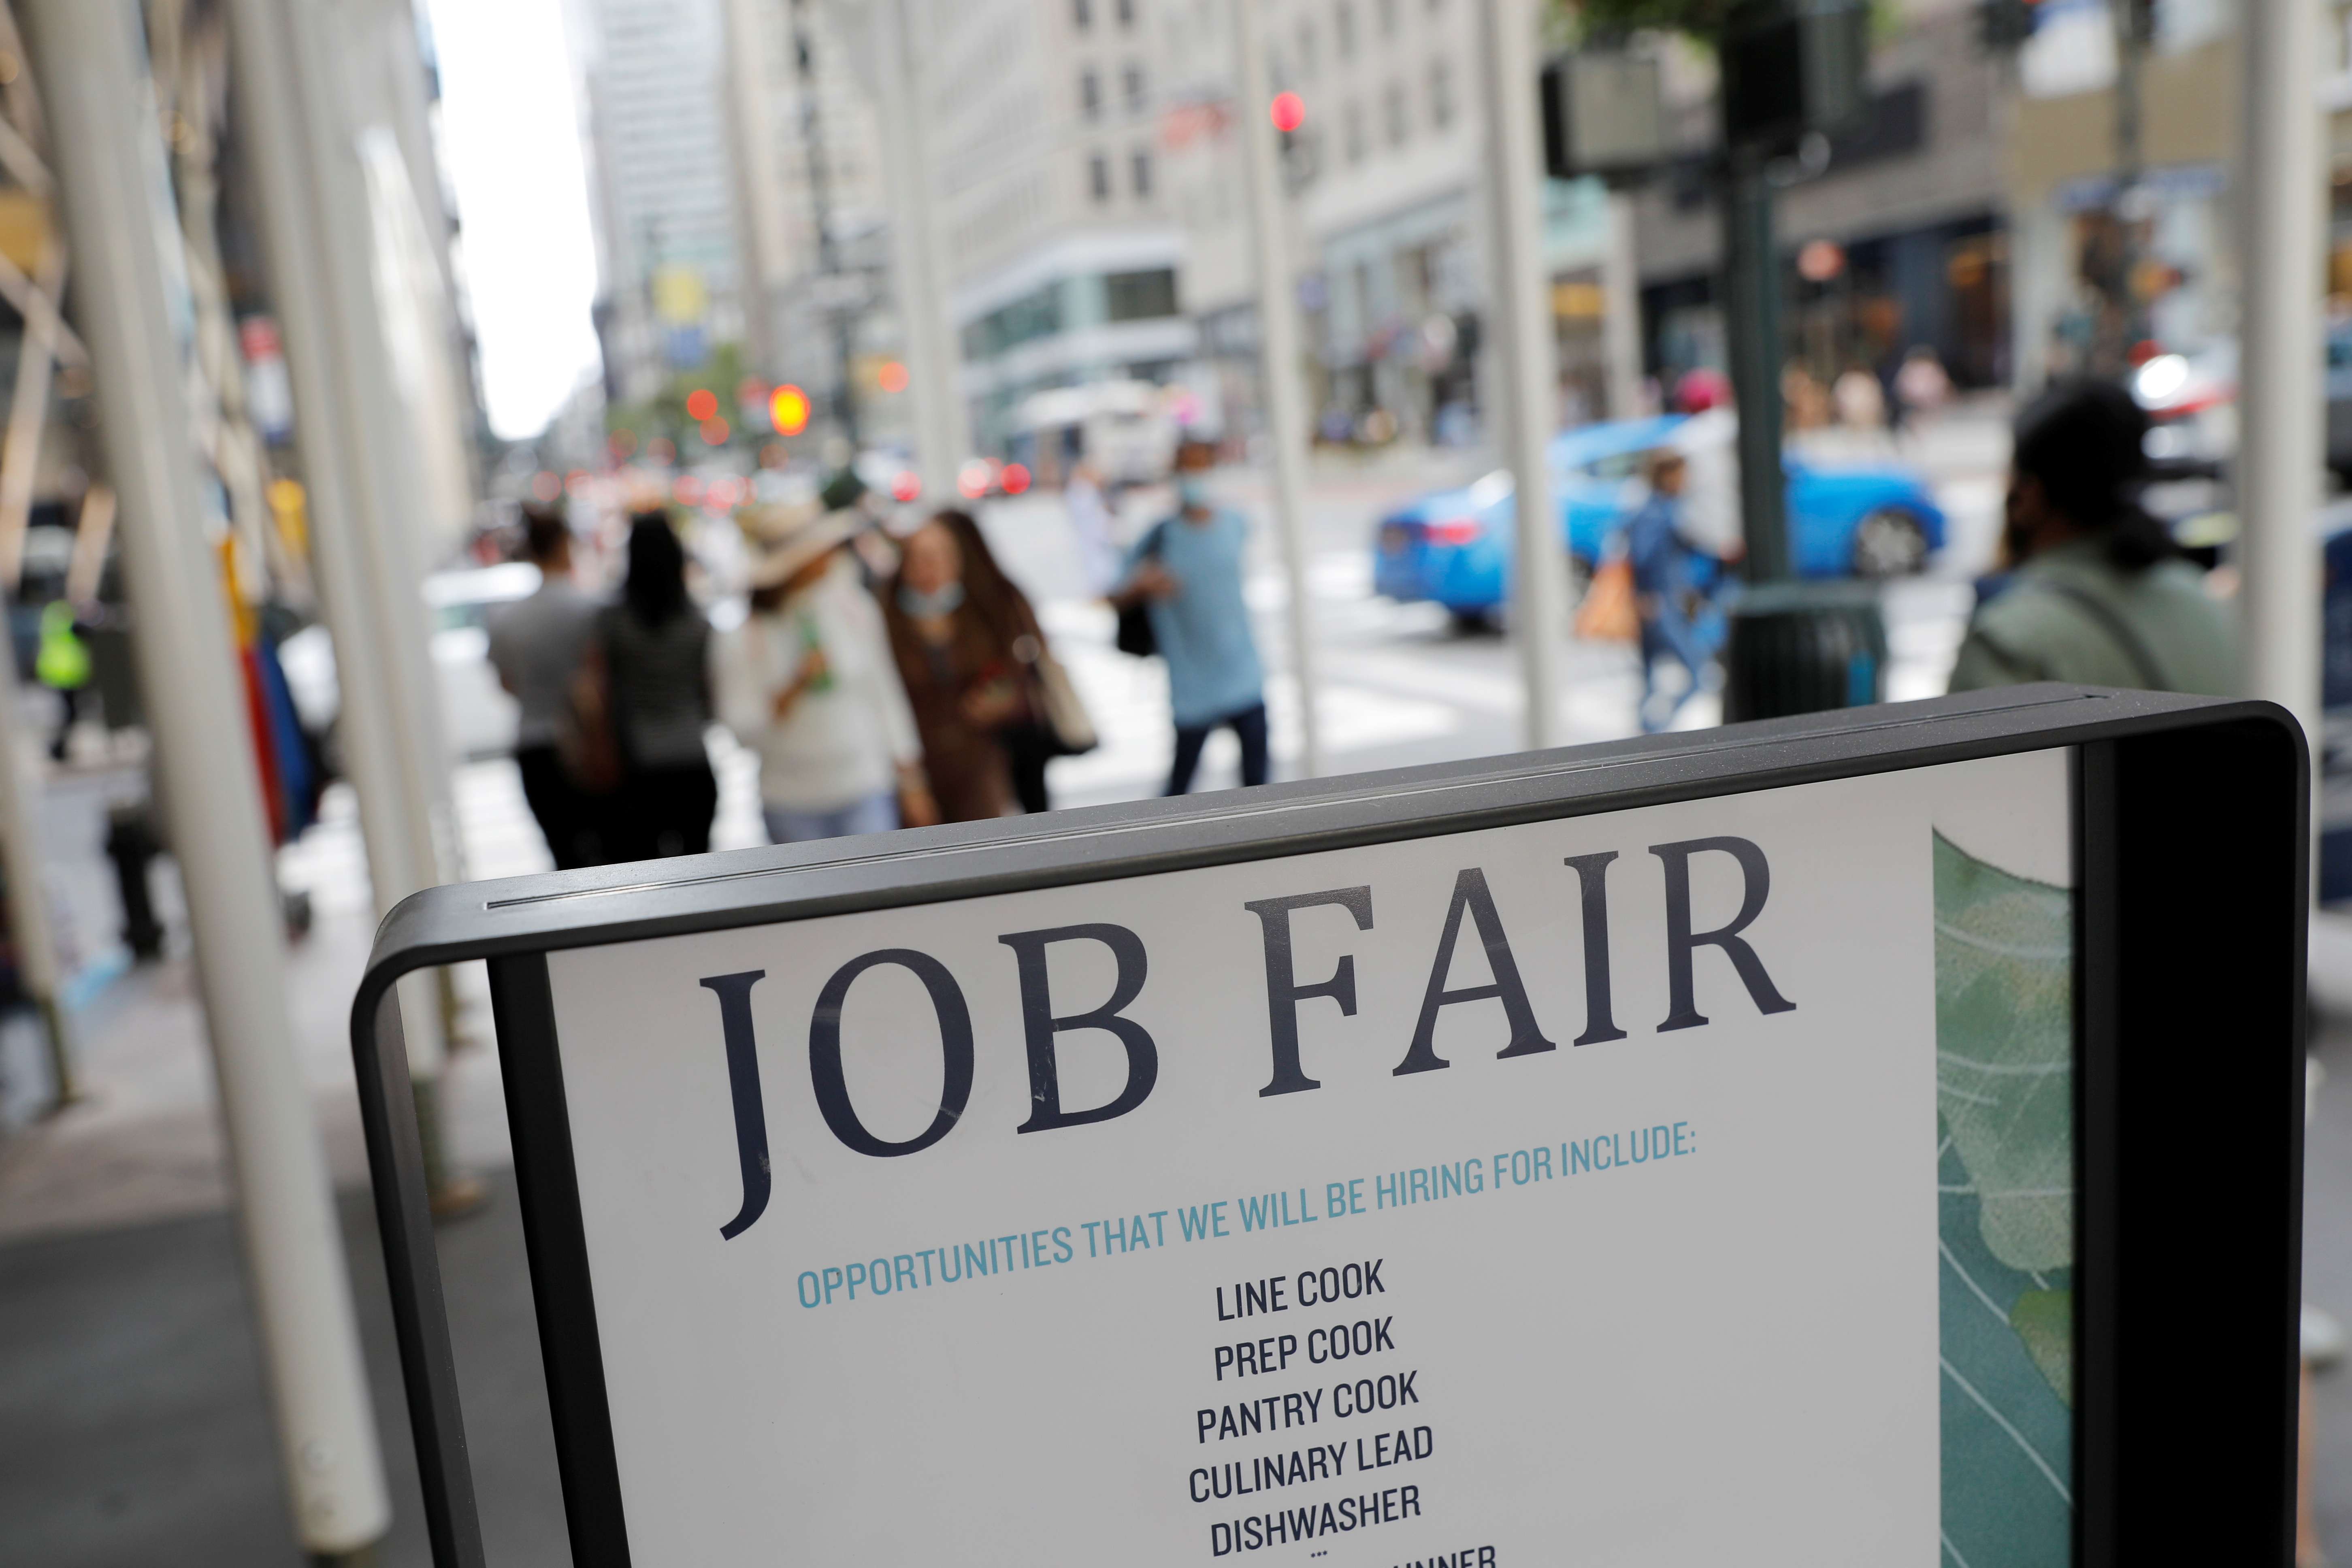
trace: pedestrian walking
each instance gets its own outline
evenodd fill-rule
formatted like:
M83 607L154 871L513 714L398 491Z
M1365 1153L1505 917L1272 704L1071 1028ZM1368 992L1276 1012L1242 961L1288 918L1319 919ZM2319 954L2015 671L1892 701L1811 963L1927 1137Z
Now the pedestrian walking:
M1048 809L1045 763L1062 750L1048 721L1040 665L1045 655L1045 637L1026 596L1005 576L970 513L943 510L903 542L900 569L884 589L883 612L897 665L913 711L932 788L943 821L964 821Z
M1912 345L1894 376L1895 415L1898 426L1916 430L1920 421L1934 417L1949 400L1953 390L1950 378L1934 347L1923 343Z
M2012 573L2005 579L1979 585L1979 601L1959 650L1949 688L1956 692L2043 679L2226 696L2237 689L2237 658L2229 616L2206 588L2201 573L2180 555L2164 524L2143 509L2139 499L2148 473L2143 445L2149 420L2126 391L2107 382L2080 381L2056 385L2030 405L2017 419L2002 546Z
M1241 782L1244 786L1264 784L1270 774L1263 672L1242 587L1249 525L1240 512L1215 500L1208 476L1215 462L1215 446L1203 439L1187 437L1176 455L1177 512L1154 525L1129 552L1121 582L1108 597L1117 608L1144 610L1156 649L1167 664L1175 734L1174 756L1166 794L1172 796L1188 793L1206 739L1219 727L1231 728L1241 744Z
M1113 513L1105 492L1100 473L1090 459L1081 458L1073 468L1064 488L1064 501L1089 594L1107 594L1120 574L1120 556L1113 539Z
M82 718L83 699L91 679L92 661L72 605L61 598L44 605L38 618L35 668L36 680L55 693L59 700L58 719L48 748L53 761L66 761L72 727Z
M1647 733L1667 727L1699 689L1713 653L1706 594L1717 563L1692 542L1683 529L1682 500L1689 471L1682 453L1666 449L1652 456L1649 467L1650 496L1627 522L1626 543L1639 626L1643 688L1638 717ZM1657 710L1656 666L1663 658L1681 664L1686 679L1662 715Z
M626 547L627 568L620 601L600 614L596 650L603 658L614 737L623 763L623 782L612 802L604 834L618 860L707 852L718 792L704 738L713 715L708 671L710 627L688 595L684 548L664 511L647 510L633 514Z
M863 525L856 513L810 503L747 507L738 520L752 550L751 605L743 622L718 637L713 653L714 684L725 725L760 759L761 811L772 841L786 843L927 825L937 820L914 722L878 609L847 546Z
M515 757L526 799L560 870L596 864L604 858L599 816L567 769L559 743L570 713L572 687L595 628L600 605L573 580L572 539L568 521L559 510L532 504L523 509L525 554L541 574L538 590L489 618L488 657L502 687L516 699L519 709Z

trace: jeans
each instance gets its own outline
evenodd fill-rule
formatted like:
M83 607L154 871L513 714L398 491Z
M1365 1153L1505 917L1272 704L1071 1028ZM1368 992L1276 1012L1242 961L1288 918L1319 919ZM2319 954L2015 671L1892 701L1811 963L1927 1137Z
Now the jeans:
M1211 733L1219 727L1231 727L1241 745L1241 783L1244 787L1266 784L1269 774L1267 716L1262 702L1200 726L1177 725L1173 763L1166 794L1171 797L1189 793L1202 749Z
M515 754L525 798L544 836L559 869L569 869L603 863L606 857L595 802L583 795L570 779L554 745L520 747Z
M763 805L762 814L772 843L785 844L860 834L887 832L900 826L898 799L895 790L881 792L846 805L827 810L800 810Z

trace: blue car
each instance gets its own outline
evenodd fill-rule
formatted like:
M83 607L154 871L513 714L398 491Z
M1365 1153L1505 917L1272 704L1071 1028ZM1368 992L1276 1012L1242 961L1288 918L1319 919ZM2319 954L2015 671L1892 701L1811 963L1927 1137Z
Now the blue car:
M1796 571L1809 577L1891 577L1918 571L1945 540L1946 518L1917 473L1894 463L1822 467L1790 454L1785 458L1790 543ZM1463 622L1484 621L1507 603L1515 517L1511 476L1499 470L1463 488L1419 497L1381 520L1375 542L1374 591L1397 601L1435 601ZM1589 571L1644 493L1640 478L1644 455L1673 443L1685 416L1589 425L1554 437L1548 453L1566 548L1580 571Z

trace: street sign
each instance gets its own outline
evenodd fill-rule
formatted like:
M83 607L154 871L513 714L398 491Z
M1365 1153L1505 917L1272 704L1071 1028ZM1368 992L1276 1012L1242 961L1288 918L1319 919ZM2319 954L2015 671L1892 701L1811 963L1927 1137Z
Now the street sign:
M2231 1559L2286 1563L2294 1448L2306 760L2298 731L2273 707L2040 686L1574 750L992 823L428 890L388 918L354 1009L354 1048L436 1562L482 1561L391 984L415 966L488 957L574 1561L596 1564L759 1562L1523 1565L1573 1561L2113 1563L2229 1540Z

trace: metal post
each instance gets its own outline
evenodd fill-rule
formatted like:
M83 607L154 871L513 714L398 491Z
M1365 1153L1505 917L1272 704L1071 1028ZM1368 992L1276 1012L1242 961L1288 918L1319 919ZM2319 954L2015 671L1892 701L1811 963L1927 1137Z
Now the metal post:
M1738 145L1727 149L1722 201L1723 289L1728 355L1739 424L1738 441L1746 576L1752 584L1786 578L1790 572L1785 516L1785 480L1781 462L1782 402L1780 385L1780 292L1770 187L1763 148Z
M165 272L177 249L158 120L129 0L27 0L23 8L54 136L64 213L74 252L110 476L122 495L121 547L140 631L133 642L167 787L162 792L184 886L281 1458L299 1536L314 1554L354 1553L383 1535L390 1512L327 1169L289 1017L278 900L257 775L232 664L231 637L200 496L186 398L185 282Z
M2240 155L2242 285L2240 447L2235 470L2242 525L2242 612L2247 692L2287 707L2313 737L2319 735L2320 561L2314 523L2319 498L2322 401L2317 393L2322 206L2325 184L2315 62L2321 58L2320 11L2311 0L2249 0L2244 14L2244 129Z
M1241 101L1239 115L1255 252L1259 370L1273 471L1275 523L1287 585L1286 623L1299 711L1302 775L1318 776L1323 767L1311 606L1304 542L1303 468L1307 438L1301 378L1301 351L1276 135L1270 118L1267 72L1254 0L1233 0L1232 11Z
M1640 276L1636 251L1634 199L1630 192L1611 189L1606 195L1606 246L1602 264L1603 315L1602 329L1609 417L1621 420L1638 417L1642 411L1643 346L1641 332Z
M904 336L916 417L919 468L926 497L941 505L953 502L957 470L973 450L960 379L960 354L949 311L929 159L925 92L908 0L875 0L868 24L879 29L876 43L878 114L890 207L894 285Z
M1516 548L1512 574L1512 634L1519 653L1525 688L1524 742L1531 750L1559 743L1560 654L1567 636L1567 570L1564 541L1550 481L1547 450L1557 423L1557 343L1542 259L1541 156L1538 137L1537 16L1530 0L1485 0L1482 34L1487 147L1486 187L1492 225L1493 330L1483 336L1499 357L1497 423L1506 461L1515 479Z
M432 883L430 847L417 843L418 816L409 800L400 756L409 744L395 700L385 690L390 636L379 624L379 604L367 584L373 569L362 537L368 527L358 492L365 466L351 447L354 414L346 406L338 369L337 304L324 262L301 114L290 90L296 77L282 13L274 0L230 0L240 119L257 189L257 216L300 417L299 431L307 463L309 511L320 602L337 648L343 761L357 795L373 889L379 915L409 893ZM405 1017L412 1037L429 1020Z
M18 969L20 985L40 1014L49 1051L54 1092L51 1109L59 1109L77 1098L70 1037L62 1003L62 978L42 867L39 814L42 795L40 783L26 756L20 689L14 658L0 649L0 864L5 864L8 930Z

